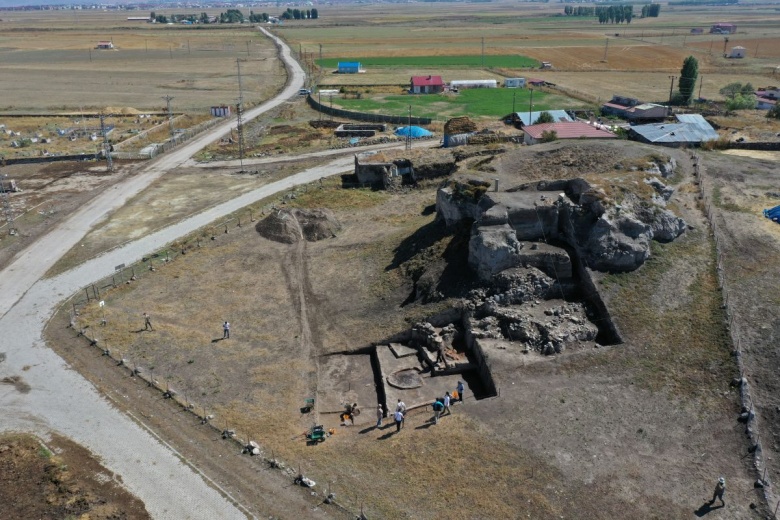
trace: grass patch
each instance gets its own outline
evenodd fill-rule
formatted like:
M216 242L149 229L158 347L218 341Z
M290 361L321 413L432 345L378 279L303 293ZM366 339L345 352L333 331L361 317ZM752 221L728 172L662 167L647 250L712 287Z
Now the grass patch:
M734 203L724 199L721 189L721 186L715 186L712 191L713 201L715 206L726 211L737 212L752 213L749 209L745 208Z
M344 109L363 112L380 112L384 114L408 114L409 106L412 106L412 115L416 117L427 117L437 119L467 115L473 117L504 117L514 111L527 110L530 102L530 91L526 89L464 89L458 95L444 94L410 95L365 97L361 99L350 99L334 98L333 103ZM533 111L551 110L553 107L546 102L547 94L540 91L534 91Z
M387 200L388 194L384 191L376 191L366 188L345 189L341 187L340 179L336 178L324 179L320 186L311 185L302 193L298 192L295 199L288 202L288 206L303 208L317 208L324 207L332 210L345 209L364 209L381 204Z
M328 58L316 61L321 68L337 68L339 62L359 62L363 68L372 67L400 68L419 67L432 67L437 69L445 67L464 68L469 67L536 68L541 64L535 59L520 55L457 55L453 56L413 56L354 58Z
M718 287L714 261L714 246L702 235L692 240L689 236L667 245L652 244L652 256L640 270L633 273L611 274L603 277L602 286L612 294L610 309L628 342L624 347L617 347L603 356L595 356L593 362L626 374L635 382L653 391L667 391L673 394L703 399L712 396L711 390L736 375L736 367L731 355L731 344L722 308L722 295ZM678 296L665 294L664 281L681 262L698 266L691 275L691 283L686 287L680 287ZM680 305L662 309L658 301L676 298Z

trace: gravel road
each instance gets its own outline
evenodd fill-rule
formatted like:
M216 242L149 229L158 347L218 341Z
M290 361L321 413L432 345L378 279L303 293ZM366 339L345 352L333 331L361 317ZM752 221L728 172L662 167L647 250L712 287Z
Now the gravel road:
M116 473L129 490L140 498L153 518L190 519L228 519L249 517L239 504L217 490L218 484L211 482L135 422L117 410L42 342L42 330L60 302L84 286L113 273L115 265L133 262L167 243L247 204L299 184L344 171L352 165L352 158L343 158L266 186L139 240L109 252L55 278L42 279L45 272L66 252L83 238L90 228L169 170L180 165L198 150L223 136L233 124L228 122L191 141L157 160L126 181L105 191L18 256L0 275L0 328L3 332L0 354L0 379L18 375L23 383L0 385L0 408L4 411L0 431L26 431L45 437L50 432L58 432L91 450L107 468ZM277 40L290 75L287 86L276 98L246 112L246 119L254 118L297 94L304 81L304 72L290 56L289 48Z

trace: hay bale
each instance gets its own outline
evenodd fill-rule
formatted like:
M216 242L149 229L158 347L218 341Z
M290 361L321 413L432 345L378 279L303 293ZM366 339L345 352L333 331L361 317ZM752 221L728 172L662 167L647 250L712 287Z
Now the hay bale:
M444 133L450 135L454 135L474 132L477 130L477 126L468 116L462 116L460 117L452 118L445 123L444 128Z

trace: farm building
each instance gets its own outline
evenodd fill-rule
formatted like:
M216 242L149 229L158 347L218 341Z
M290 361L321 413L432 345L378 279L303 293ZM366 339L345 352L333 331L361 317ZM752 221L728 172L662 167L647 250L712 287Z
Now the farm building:
M525 78L506 78L504 82L504 88L525 88L526 82Z
M410 92L414 94L427 93L441 93L444 88L444 83L441 76L430 76L412 76L410 83Z
M746 49L744 47L740 46L736 46L732 48L730 53L729 58L744 58L745 56Z
M491 79L489 80L454 80L450 82L449 86L451 90L455 90L471 88L497 88L498 84L496 80Z
M339 62L337 72L340 74L356 74L361 72L360 62Z
M652 124L632 126L629 130L629 138L645 143L672 146L698 145L703 142L716 140L720 137L710 124L700 114L676 114L677 123L670 123Z
M543 79L535 78L530 78L528 79L527 80L527 85L533 87L554 86L554 84L550 83Z
M710 29L710 33L717 34L733 34L737 32L737 27L735 24L727 23L717 23L712 25Z
M96 47L96 49L100 49L104 50L113 49L114 47L113 42L111 41L99 41Z
M638 99L619 96L613 96L612 100L602 105L601 110L602 114L606 116L612 115L624 118L630 122L635 123L641 122L660 121L667 117L669 113L669 108L662 105L647 103L640 103Z
M569 122L546 123L531 125L523 128L524 134L524 142L529 145L536 144L544 140L544 134L548 132L555 132L557 139L580 139L584 138L591 139L610 139L618 137L614 133L610 132L603 128L603 125L591 125L587 123L579 121L567 121Z
M780 88L771 86L761 89L759 89L754 92L756 97L756 109L768 110L776 106L777 102L780 98Z
M518 112L511 114L504 118L504 120L510 122L516 126L523 127L532 125L536 122L543 111L527 112ZM546 112L550 114L555 122L573 122L574 120L565 110L547 110Z

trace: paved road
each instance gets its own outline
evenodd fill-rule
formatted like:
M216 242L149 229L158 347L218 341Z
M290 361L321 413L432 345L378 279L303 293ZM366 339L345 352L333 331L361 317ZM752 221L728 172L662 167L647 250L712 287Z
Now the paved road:
M101 256L53 279L41 279L45 272L68 250L80 241L92 226L169 170L181 164L196 151L224 135L232 124L228 123L162 157L122 184L108 189L22 253L0 275L0 353L0 377L21 376L30 387L29 392L21 392L11 385L0 385L0 431L28 431L44 436L53 431L71 438L97 455L108 469L120 475L127 488L141 499L154 518L189 519L221 519L244 518L242 511L213 488L196 472L142 428L114 408L84 379L69 368L64 361L46 347L42 340L42 330L60 302L83 286L112 273L115 265L132 262L173 240L247 204L298 184L343 171L351 165L351 158L340 159L322 168L313 168L290 178L269 185ZM282 93L272 100L247 112L246 119L255 117L296 95L305 76L285 45L281 53L290 71L290 81Z

